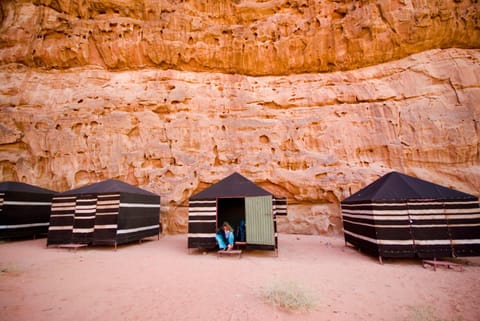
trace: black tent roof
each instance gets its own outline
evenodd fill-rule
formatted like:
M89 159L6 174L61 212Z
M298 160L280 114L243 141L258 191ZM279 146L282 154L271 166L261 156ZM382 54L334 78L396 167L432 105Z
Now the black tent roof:
M85 186L60 193L57 195L66 195L89 194L117 193L124 193L145 195L152 196L159 196L155 194L145 190L126 183L119 180L112 179L108 179L103 181Z
M43 188L29 184L20 182L9 181L5 181L0 183L0 192L20 192L27 193L48 194L54 194L57 192Z
M236 197L263 196L272 195L271 193L258 186L257 185L240 174L236 172L225 178L213 185L194 195L189 199L193 200L208 199Z
M342 203L359 203L369 201L387 201L410 200L427 200L431 199L440 200L477 200L478 198L472 195L458 191L436 184L417 178L413 177L397 172L390 172L342 201Z

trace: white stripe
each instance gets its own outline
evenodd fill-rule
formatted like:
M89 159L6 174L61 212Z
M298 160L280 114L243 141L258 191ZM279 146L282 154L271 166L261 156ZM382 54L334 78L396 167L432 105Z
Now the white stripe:
M72 213L68 214L51 214L51 217L74 217L74 214Z
M75 207L52 207L52 212L59 211L72 211L72 213L75 209Z
M46 205L51 206L52 203L50 202L37 202L19 201L4 201L3 204L6 205L39 205L41 206Z
M52 231L55 230L72 230L73 228L74 227L70 225L68 226L49 226L49 231L52 230Z
M189 204L216 204L216 200L191 200L190 199Z
M159 224L155 225L136 228L129 229L125 229L117 230L117 235L120 234L124 234L136 232L141 231L148 230L156 228L159 228Z
M188 233L188 237L203 238L208 238L215 237L216 234L214 233Z
M210 216L214 217L216 216L216 212L193 212L195 213L189 212L189 217L192 216L192 217L195 216Z
M418 245L451 245L451 243L450 239L446 239L444 240L415 240L415 244Z
M452 242L454 245L463 244L480 244L480 239L464 239L458 240L460 239L456 239L452 240Z
M117 209L119 207L119 203L113 205L109 205L97 204L97 209Z
M96 208L96 205L94 204L92 205L77 205L76 208L78 210L93 210L93 212Z
M91 210L93 209L88 209L90 210L77 210L76 209L75 214L79 213L77 214L84 214L95 213L95 209Z
M95 230L92 228L74 228L73 231L73 233L91 233Z
M138 207L145 208L159 208L160 206L160 204L155 204L137 203L120 203L120 207L129 207L140 208Z
M84 220L91 219L95 219L95 215L91 216L75 216L75 220Z
M204 211L216 212L217 208L215 207L189 207L189 212L206 212Z
M96 212L96 215L99 216L105 216L114 215L118 215L118 211L114 211L116 212Z
M14 229L19 228L32 227L45 226L49 226L49 223L33 223L31 224L27 224L9 225L0 225L0 229Z
M216 223L216 220L189 220L189 223Z
M116 224L107 224L103 225L95 225L94 228L95 230L100 229L115 229L119 226Z
M76 198L76 196L56 196L52 198L54 199L52 200L73 200L73 202Z

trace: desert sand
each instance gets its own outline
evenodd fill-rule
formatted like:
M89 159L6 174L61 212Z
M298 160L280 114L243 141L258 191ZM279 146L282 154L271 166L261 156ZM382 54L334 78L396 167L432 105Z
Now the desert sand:
M217 257L216 252L188 251L186 245L186 235L169 235L119 247L116 251L109 247L87 247L76 251L57 248L46 248L46 239L4 242L0 244L0 320L50 320L169 320L173 321L216 320L228 321L303 320L446 320L480 321L480 258L464 258L455 261L463 264L463 272L442 267L435 270L423 267L420 260L388 259L381 266L377 258L366 255L345 244L341 236L334 237L281 234L279 238L279 252L276 258L272 252L246 251L240 259L236 256ZM307 311L289 311L265 301L263 294L276 281L299 285L314 298L315 307Z

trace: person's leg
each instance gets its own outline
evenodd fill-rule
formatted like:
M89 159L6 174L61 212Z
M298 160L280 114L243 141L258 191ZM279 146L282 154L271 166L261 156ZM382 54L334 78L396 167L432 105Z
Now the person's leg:
M233 233L229 233L228 242L228 248L231 249L233 248L234 244L234 237Z
M219 234L216 234L216 239L218 243L220 249L224 250L227 246L224 241L223 237Z

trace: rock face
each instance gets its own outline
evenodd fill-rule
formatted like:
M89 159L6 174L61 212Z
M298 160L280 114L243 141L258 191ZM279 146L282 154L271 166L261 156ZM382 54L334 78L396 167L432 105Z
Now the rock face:
M84 0L80 1L52 0L11 1L1 1L0 63L21 63L31 67L54 68L66 68L95 65L112 70L125 70L149 67L171 68L178 70L217 72L254 75L274 75L347 70L394 60L416 53L436 48L460 47L465 48L480 48L480 9L477 0L437 0L433 1L399 0L278 0L264 1L242 0Z
M337 1L87 1L37 0L33 1L1 1L0 6L0 180L18 180L61 191L109 178L117 178L162 195L163 222L168 232L185 232L187 228L188 197L236 170L276 195L289 197L289 216L280 221L281 232L306 233L335 233L341 231L340 201L387 172L396 170L476 195L480 192L480 30L479 5L474 1Z

